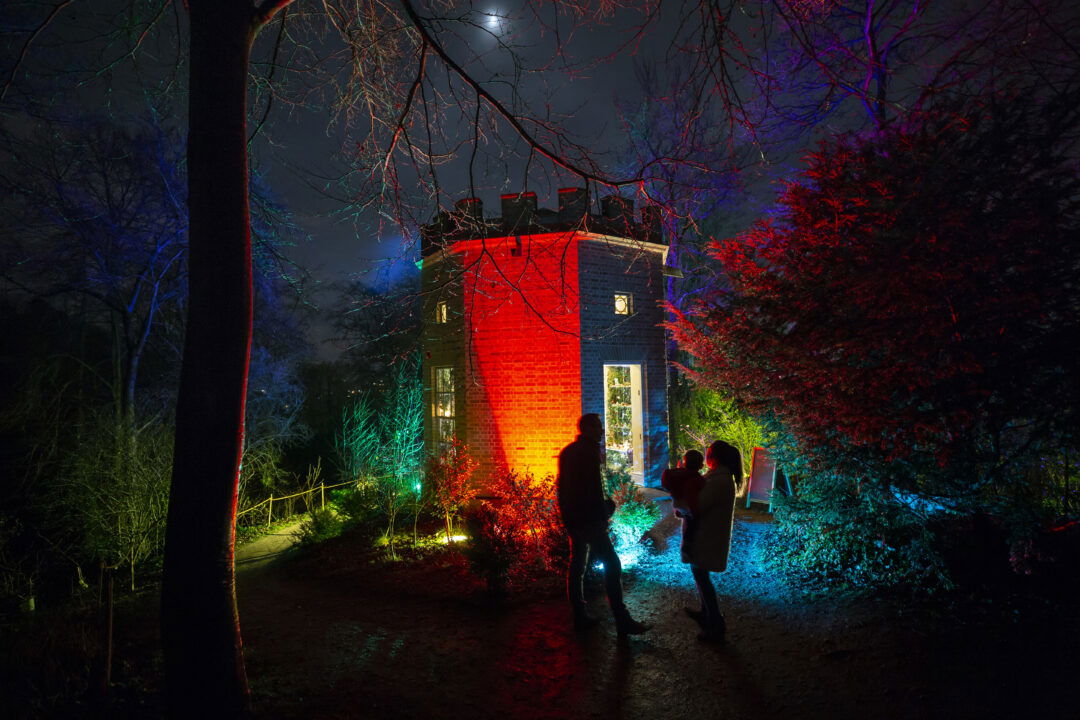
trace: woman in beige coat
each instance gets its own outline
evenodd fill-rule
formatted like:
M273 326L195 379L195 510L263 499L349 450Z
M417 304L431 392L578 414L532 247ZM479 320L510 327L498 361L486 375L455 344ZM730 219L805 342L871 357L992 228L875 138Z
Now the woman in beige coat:
M726 571L732 536L735 497L742 478L741 456L736 448L723 441L716 441L707 449L706 462L709 469L704 478L704 484L698 497L694 534L688 538L684 535L682 559L690 565L702 604L701 611L688 609L687 613L700 623L704 631L697 637L706 642L723 642L726 630L725 619L719 609L717 596L709 573Z

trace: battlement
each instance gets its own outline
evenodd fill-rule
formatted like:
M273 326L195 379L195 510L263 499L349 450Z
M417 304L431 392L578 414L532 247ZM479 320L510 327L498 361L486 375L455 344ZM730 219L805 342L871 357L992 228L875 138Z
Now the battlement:
M421 227L421 256L426 257L460 240L546 233L581 231L658 244L665 243L661 227L661 211L658 205L644 205L636 216L633 199L610 193L601 199L599 211L591 206L586 188L571 187L558 189L559 210L538 207L535 191L501 195L501 217L484 218L482 199L471 197L457 201L453 210L444 210L437 213L430 223Z

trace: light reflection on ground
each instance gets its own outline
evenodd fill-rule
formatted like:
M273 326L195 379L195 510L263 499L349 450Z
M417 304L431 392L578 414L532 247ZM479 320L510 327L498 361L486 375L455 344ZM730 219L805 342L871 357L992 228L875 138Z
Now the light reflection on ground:
M633 615L654 627L645 635L619 639L606 605L600 573L590 572L585 585L591 609L602 621L588 633L574 632L560 582L533 584L500 601L490 601L478 586L468 586L455 571L393 566L367 570L347 554L242 573L239 597L258 719L463 717L472 720L591 718L671 719L676 718L825 718L999 717L1007 710L1015 717L1058 717L1069 684L1042 686L1039 693L1015 693L1038 677L1061 677L1076 666L1076 627L1032 625L974 633L952 623L912 622L901 608L845 603L840 598L808 599L794 594L757 563L755 550L771 520L765 513L738 511L729 572L714 576L729 626L728 646L703 646L682 607L695 603L692 577L680 560L675 525L624 574L625 598ZM1022 696L1024 709L1011 701Z

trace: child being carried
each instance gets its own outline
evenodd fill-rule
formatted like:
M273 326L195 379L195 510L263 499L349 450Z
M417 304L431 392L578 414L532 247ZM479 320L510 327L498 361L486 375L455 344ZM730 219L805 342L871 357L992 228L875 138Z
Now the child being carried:
M690 450L685 453L680 467L664 470L661 479L661 485L672 497L675 515L683 519L683 549L684 555L693 539L697 524L698 497L705 483L700 471L704 465L704 455L696 450Z

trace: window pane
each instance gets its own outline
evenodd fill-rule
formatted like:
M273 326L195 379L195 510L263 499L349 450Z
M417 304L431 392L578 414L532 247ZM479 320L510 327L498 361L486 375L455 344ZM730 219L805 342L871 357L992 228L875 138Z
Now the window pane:
M454 435L455 425L455 421L451 418L437 418L435 428L436 440L441 443L449 443Z
M440 417L449 418L455 416L455 399L453 393L436 393L436 403L435 414Z
M631 389L628 385L624 387L614 387L609 389L609 403L613 406L624 406L628 407L631 403Z

